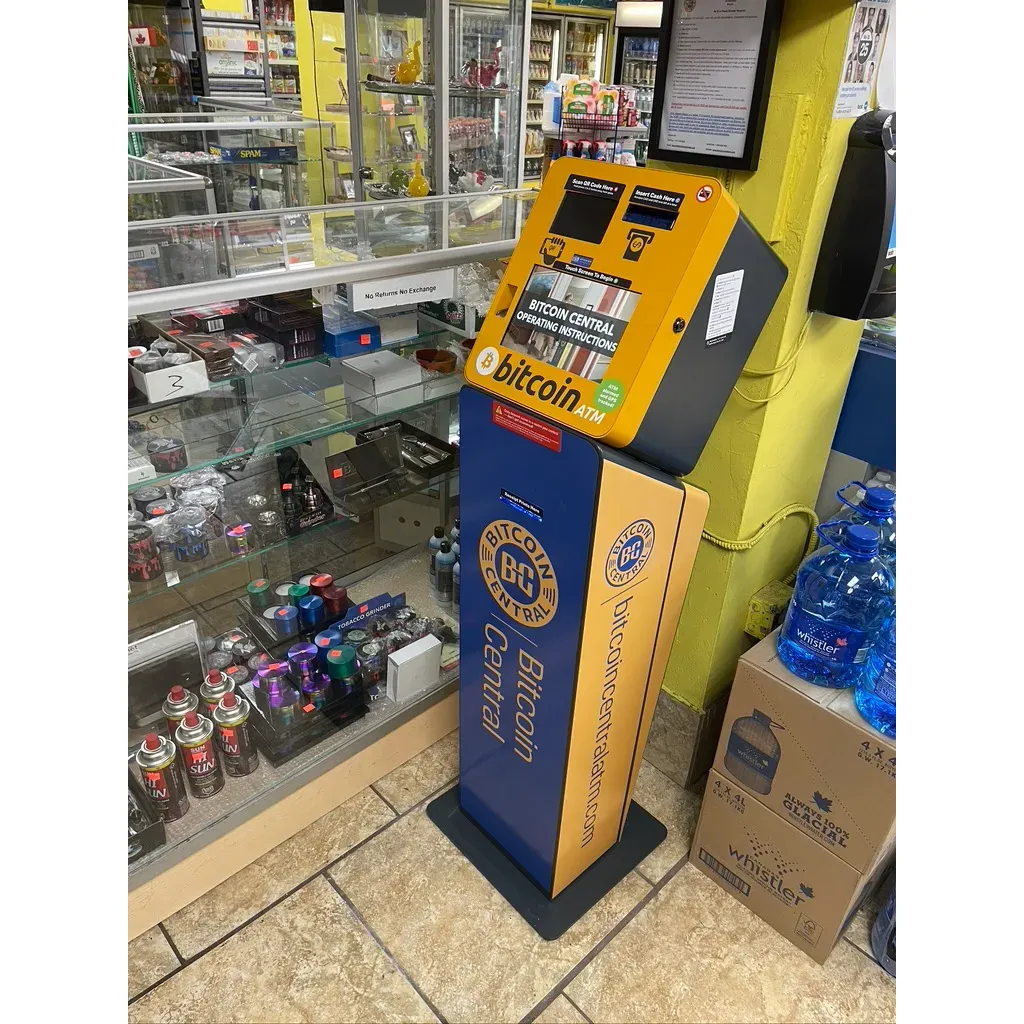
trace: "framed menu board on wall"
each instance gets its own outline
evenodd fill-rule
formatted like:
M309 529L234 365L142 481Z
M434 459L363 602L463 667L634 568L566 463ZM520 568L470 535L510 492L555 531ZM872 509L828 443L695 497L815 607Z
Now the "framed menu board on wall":
M782 17L783 0L665 0L660 31L659 53L665 56L658 62L651 122L649 159L748 170L756 170Z

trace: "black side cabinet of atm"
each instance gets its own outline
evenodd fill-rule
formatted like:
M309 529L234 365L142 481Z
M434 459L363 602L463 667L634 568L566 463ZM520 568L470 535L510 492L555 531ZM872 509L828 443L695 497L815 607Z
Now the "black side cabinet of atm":
M847 152L840 174L823 237L809 299L809 309L850 320L877 319L894 315L896 310L895 201L896 175L895 142L895 111L875 110L862 115L851 127Z

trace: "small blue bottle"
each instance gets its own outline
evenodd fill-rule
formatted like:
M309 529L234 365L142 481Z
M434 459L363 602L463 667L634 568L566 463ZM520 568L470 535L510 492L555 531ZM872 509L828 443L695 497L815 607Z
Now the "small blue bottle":
M862 716L877 730L884 735L896 737L896 651L895 616L882 630L869 656L866 671L857 685L855 703Z
M817 685L838 688L854 687L865 670L869 654L881 627L895 611L895 577L878 556L879 537L877 531L870 527L843 521L818 528L818 534L829 546L810 555L798 570L794 593L776 643L780 659L793 674Z
M829 526L841 519L860 525L866 525L876 529L879 535L879 556L892 572L896 574L896 533L895 492L884 487L867 487L859 481L853 481L836 491L836 497L846 507L824 525ZM843 493L854 487L863 488L865 492L860 504L854 504Z

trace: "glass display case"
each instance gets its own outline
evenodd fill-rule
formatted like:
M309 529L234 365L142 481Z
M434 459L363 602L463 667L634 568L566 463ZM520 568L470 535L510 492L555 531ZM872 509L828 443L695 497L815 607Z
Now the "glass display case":
M222 104L218 110L193 113L157 115L129 115L129 132L139 155L167 166L198 170L212 179L219 212L278 209L308 204L311 176L319 190L338 187L324 183L324 174L335 174L335 162L322 159L321 145L329 149L333 138L333 127L278 109L265 110L240 104Z
M169 112L187 110L191 102L192 90L188 56L195 48L194 35L188 9L176 9L161 3L129 3L128 8L129 42L129 109L133 112Z
M517 186L521 175L522 86L524 54L525 0L482 6L428 0L403 7L383 4L378 0L356 0L355 17L345 19L348 80L359 94L359 110L351 120L352 148L359 169L354 178L355 198L394 199L461 193L480 193Z
M165 166L150 160L128 155L128 220L133 221L213 214L217 211L212 180L204 175L176 167Z
M436 305L354 309L356 284L449 267L454 299L485 307L536 193L497 193L134 221L129 224L128 563L129 660L126 738L131 779L129 834L130 931L144 930L156 903L165 917L213 885L198 871L183 881L169 869L262 814L275 813L294 793L425 715L415 741L427 746L453 728L458 670L458 607L452 567L431 576L427 540L437 527L458 539L458 395L474 329L448 329ZM434 666L427 688L406 694L388 658L413 659L429 651ZM375 757L388 771L409 757L410 747L394 745ZM145 249L157 272L133 275L132 250ZM260 854L238 843L230 873ZM167 889L154 904L154 888L168 878Z
M296 208L272 212L247 212L207 218L187 217L129 223L129 311L136 314L189 305L350 280L369 280L378 274L374 262L403 257L406 263L391 263L390 274L510 255L520 228L537 194L531 191L497 191L387 203L376 202Z
M520 180L520 126L522 118L522 78L525 4L507 1L501 5L451 4L449 13L451 78L448 131L449 155L448 192L484 191L496 187L514 187Z

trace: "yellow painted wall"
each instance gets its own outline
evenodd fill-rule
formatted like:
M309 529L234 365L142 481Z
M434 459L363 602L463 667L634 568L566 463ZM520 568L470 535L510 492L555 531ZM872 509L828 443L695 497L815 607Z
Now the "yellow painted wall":
M808 323L806 304L819 246L852 119L833 121L831 115L854 7L848 0L787 0L758 170L754 172L721 172L720 177L749 219L770 242L790 270L787 284L746 366L767 370L786 360L805 333L796 366L768 379L742 378L738 387L754 398L776 392L793 372L786 389L766 404L754 405L733 393L690 479L712 496L706 530L731 541L749 537L779 509L794 502L814 506L863 325L816 314ZM663 686L671 696L700 711L731 683L738 657L753 643L742 631L749 597L767 581L787 576L799 563L809 527L804 517L792 517L779 524L752 550L733 554L702 540ZM650 166L683 171L687 166L651 161Z

